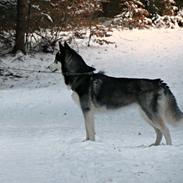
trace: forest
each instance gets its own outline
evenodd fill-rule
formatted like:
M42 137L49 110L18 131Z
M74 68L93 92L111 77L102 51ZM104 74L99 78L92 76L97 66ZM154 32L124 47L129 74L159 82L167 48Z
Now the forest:
M139 29L160 28L168 28L183 27L183 11L182 13L183 2L180 0L131 0L127 1L123 0L64 0L39 0L41 1L33 0L2 0L0 3L0 36L1 44L0 46L2 54L4 54L3 50L8 50L8 52L16 53L17 49L25 52L23 53L37 51L52 52L58 40L63 40L63 32L71 32L70 36L64 36L70 41L75 38L82 38L87 35L89 40L88 43L89 46L91 37L95 36L98 43L102 44L106 43L105 38L113 28L124 29Z

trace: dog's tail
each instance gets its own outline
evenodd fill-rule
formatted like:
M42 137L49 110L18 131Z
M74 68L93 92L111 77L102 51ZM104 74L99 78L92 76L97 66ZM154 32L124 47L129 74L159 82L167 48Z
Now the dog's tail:
M167 85L167 84L162 81L160 81L160 88L164 89L162 90L163 94L163 98L165 98L164 104L165 106L164 110L164 114L167 121L172 123L172 122L176 123L175 122L183 121L183 113L180 109L178 105L175 97L168 86Z

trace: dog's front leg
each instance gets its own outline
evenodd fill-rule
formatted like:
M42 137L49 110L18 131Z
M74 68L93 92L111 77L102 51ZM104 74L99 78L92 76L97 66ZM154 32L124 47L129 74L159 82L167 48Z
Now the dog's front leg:
M85 95L84 95L80 97L79 96L80 101L80 105L83 113L85 122L86 136L86 140L90 140L95 141L95 136L94 121L94 116L93 111L91 107L91 102L88 94L87 94Z
M92 110L83 110L83 113L85 122L86 136L86 140L96 141L95 140L95 133L94 120L94 116Z

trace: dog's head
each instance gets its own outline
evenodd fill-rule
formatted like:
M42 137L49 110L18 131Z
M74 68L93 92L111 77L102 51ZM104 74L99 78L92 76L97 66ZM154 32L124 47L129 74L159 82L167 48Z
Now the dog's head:
M53 72L55 72L61 69L62 65L61 65L65 58L64 54L65 56L65 50L61 43L59 41L59 49L61 50L56 53L54 62L47 67Z
M89 73L93 72L96 69L92 67L91 67L86 64L81 56L75 51L65 42L63 46L59 41L59 50L56 54L54 63L49 66L49 69L53 71L57 71L61 66L62 73L65 79L65 83L68 85L73 79L73 78L83 74L83 75Z

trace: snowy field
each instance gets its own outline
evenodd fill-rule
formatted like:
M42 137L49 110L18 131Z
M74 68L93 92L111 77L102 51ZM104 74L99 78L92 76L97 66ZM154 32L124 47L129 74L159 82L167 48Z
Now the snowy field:
M147 124L142 116L138 106L133 105L116 111L100 114L96 114L96 128L97 138L96 142L82 142L85 136L85 132L83 118L80 109L71 99L71 92L65 87L63 79L60 74L38 73L12 70L13 73L23 76L20 78L0 78L1 85L0 88L0 133L0 183L183 183L183 125L177 126L176 128L169 126L172 135L173 145L169 146L164 145L165 141L158 147L148 147L155 139L155 134L152 128ZM107 75L119 76L123 77L160 78L167 82L177 99L180 107L183 110L183 38L183 30L146 30L142 31L132 31L114 32L110 40L116 44L101 46L94 45L89 48L79 44L79 52L87 63L94 66L99 70L105 70ZM40 54L14 58L8 56L0 59L1 65L22 68L40 70L47 70L46 68L54 59L54 55L46 55Z

